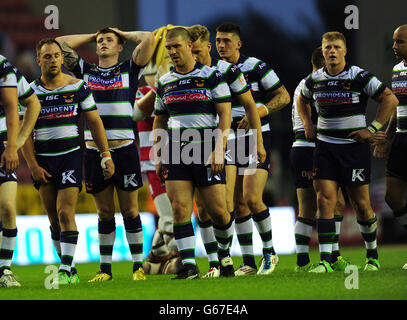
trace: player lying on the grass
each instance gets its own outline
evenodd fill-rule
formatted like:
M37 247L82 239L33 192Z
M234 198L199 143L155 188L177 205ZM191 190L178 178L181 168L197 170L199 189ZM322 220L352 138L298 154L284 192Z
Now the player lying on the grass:
M59 285L73 284L80 282L75 268L72 269L78 237L78 233L75 218L76 205L79 193L82 187L82 158L78 127L79 116L83 113L100 155L98 162L104 173L105 179L109 179L114 173L114 165L108 147L105 131L97 110L91 91L85 82L62 73L61 69L64 59L60 44L53 39L43 39L37 45L37 62L41 69L41 76L30 84L32 88L36 93L41 103L41 111L34 128L33 138L29 137L22 149L29 168L31 172L35 188L39 191L40 197L47 212L51 227L52 238L62 262L56 280Z
M394 67L392 74L392 90L400 102L396 110L393 114L386 130L387 138L383 143L376 146L374 150L374 156L380 158L384 158L389 151L386 169L386 193L385 198L386 202L392 210L396 218L403 227L407 229L407 206L405 198L405 194L407 189L407 171L406 167L407 159L407 25L402 25L395 30L393 36L393 48L396 58L403 60ZM407 271L407 262L403 267Z
M143 254L143 241L142 222L139 214L138 201L138 189L142 187L142 181L138 151L134 141L135 137L133 129L134 124L132 120L134 103L139 80L143 68L150 60L153 52L154 38L152 32L137 31L125 32L115 28L104 28L93 34L85 34L69 35L56 38L70 57L64 65L78 77L85 80L91 89L105 128L109 145L116 168L115 174L111 179L105 180L97 162L99 155L94 141L88 130L85 131L86 148L84 160L85 164L85 174L86 192L92 194L98 214L98 228L100 252L100 269L90 281L106 281L112 279L112 255L116 232L114 194L116 190L132 259L132 274L133 280L146 280L142 266ZM88 63L81 58L72 50L84 44L96 42L97 65ZM133 51L131 58L123 62L119 62L119 56L123 49L126 41L137 45Z
M299 84L296 89L293 97L292 116L292 122L295 135L295 140L293 143L290 156L291 160L291 167L295 183L298 202L298 215L295 226L296 251L297 255L297 264L294 271L309 271L313 266L309 258L309 248L313 226L315 222L316 208L316 195L313 186L312 171L313 173L313 157L315 146L315 142L310 142L306 141L304 127L297 111L297 106L296 102L304 86L305 82L308 77L305 77ZM334 217L335 223L335 236L333 237L332 258L331 262L333 270L344 270L349 263L340 255L339 246L339 239L341 224L343 217L342 212L345 206L345 201L341 189L338 189L337 203L335 207L335 213ZM325 63L322 51L322 47L318 47L313 53L311 59L312 68L314 72L323 67ZM317 123L317 105L311 102L310 107L311 118L315 126Z
M257 150L254 160L258 161L259 165L265 161L266 156L266 152L263 145L263 140L260 119L257 110L256 104L250 92L250 87L244 78L243 74L239 68L226 61L216 59L212 59L210 53L212 45L209 41L210 36L209 31L205 26L199 25L195 25L188 28L193 42L192 50L195 60L205 65L216 68L224 77L230 89L232 97L232 108L239 105L243 106L247 121L242 121L237 128L246 131L252 131L256 137L257 145L249 151ZM209 269L205 277L219 277L219 262L217 258L217 245L211 221L199 192L195 190L195 199L198 210L198 222L202 239L208 256L209 264ZM233 204L233 200L235 177L234 171L228 170L226 166L225 173L226 171L226 204L231 216L234 216ZM227 147L226 155L228 156L228 152L238 152L230 147ZM229 133L228 142L235 144L235 138L229 139L230 135ZM232 173L232 177L227 175ZM232 158L236 159L236 155Z
M320 254L320 264L309 272L321 273L333 271L331 267L332 249L332 239L335 234L334 210L337 203L337 197L339 186L345 186L350 201L356 213L358 223L366 248L366 262L364 270L369 271L378 271L380 267L378 256L376 236L377 220L370 203L369 190L371 163L370 145L375 133L388 121L399 101L385 85L369 72L347 63L345 58L347 51L345 36L338 32L328 32L322 36L322 49L326 66L313 73L306 81L303 89L297 101L297 109L305 128L305 136L308 141L315 141L316 145L314 161L314 185L317 195L317 225ZM366 128L366 107L369 96L379 103L376 119ZM310 104L313 99L317 103L319 113L317 128L313 125L310 114Z
M0 173L0 230L3 234L0 249L0 286L5 287L15 287L20 285L11 270L11 264L14 252L17 233L16 216L17 176L16 170L18 166L19 162L17 151L25 142L33 129L41 107L37 97L24 77L4 56L0 55L0 97L2 105L0 112L0 152L1 156ZM19 109L18 102L26 107L22 127L19 129L18 113ZM20 110L21 115L24 113Z
M157 174L165 180L167 193L170 200L174 216L174 234L184 267L175 279L194 279L200 277L195 258L195 237L191 219L194 190L198 189L214 224L215 235L218 242L218 258L220 262L220 276L234 276L233 263L229 253L230 239L233 235L232 220L225 203L224 172L224 155L227 139L225 135L230 127L231 119L230 91L222 75L215 69L195 61L192 52L192 44L189 32L185 28L177 27L166 32L165 47L176 68L161 77L158 83L153 132ZM166 160L164 147L168 137L168 158ZM216 126L216 115L219 115L219 127ZM208 132L211 136L205 140Z
M254 57L249 57L241 53L242 43L240 35L240 27L232 23L224 23L216 28L216 48L221 59L239 67L248 83L260 117L264 149L266 153L266 158L264 162L256 167L254 159L256 155L250 155L248 159L242 163L233 158L230 164L226 163L226 169L233 172L227 176L236 178L234 190L228 190L235 194L229 198L233 199L233 205L236 215L235 228L244 260L243 265L236 270L236 275L259 274L271 274L278 263L278 257L273 247L271 219L268 208L263 201L263 192L268 178L271 153L271 135L270 120L273 113L278 111L290 103L290 97L286 89L275 72L269 64ZM246 127L248 119L243 106L238 101L233 101L232 115L233 119L232 129ZM259 232L263 246L263 256L258 270L254 259L252 238L253 228L253 222ZM245 135L235 139L236 144L235 151L242 144L251 145L252 137L249 130Z

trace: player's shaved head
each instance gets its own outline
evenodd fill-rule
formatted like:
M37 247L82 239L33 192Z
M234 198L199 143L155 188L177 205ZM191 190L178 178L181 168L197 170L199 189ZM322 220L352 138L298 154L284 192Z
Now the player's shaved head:
M185 42L191 41L191 36L189 32L186 28L182 27L176 27L169 30L168 31L166 35L166 39L169 39L174 38L180 36Z
M397 59L402 59L407 62L407 24L399 26L394 32L393 37L393 49Z

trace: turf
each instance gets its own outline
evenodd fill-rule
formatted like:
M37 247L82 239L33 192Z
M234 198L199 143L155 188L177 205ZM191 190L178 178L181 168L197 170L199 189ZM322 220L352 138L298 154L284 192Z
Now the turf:
M345 288L346 278L351 275L340 272L325 274L294 273L293 268L297 259L295 255L281 255L279 264L273 274L269 276L250 276L244 277L171 281L172 275L148 275L147 281L131 281L131 262L115 262L112 267L114 280L100 283L88 283L87 280L91 278L99 268L97 263L78 264L77 268L81 279L81 284L61 287L57 290L44 288L45 279L50 274L44 273L46 265L14 266L12 269L22 284L22 288L0 288L0 300L180 300L284 300L288 299L303 300L402 300L407 299L407 270L400 269L407 261L407 246L381 246L379 252L380 256L381 268L380 272L358 272L358 289L349 289ZM341 250L342 256L346 257L354 264L363 266L365 251L361 248L347 248ZM207 271L207 260L199 257L197 261L201 272ZM314 250L310 253L312 261L318 262L318 252ZM241 257L233 257L235 268L241 263ZM354 280L357 274L352 274Z

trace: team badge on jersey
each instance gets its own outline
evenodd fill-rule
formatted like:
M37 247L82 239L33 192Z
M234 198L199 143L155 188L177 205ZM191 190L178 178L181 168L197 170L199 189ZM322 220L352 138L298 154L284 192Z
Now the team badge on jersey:
M341 83L343 84L342 85L343 89L348 90L350 90L351 86L351 82L349 81L345 81Z
M113 73L115 74L113 75L117 75L116 76L120 74L120 67L116 67L118 68L114 69Z
M63 99L64 98L66 103L72 103L74 98L74 94L65 94L67 95L63 95Z
M203 87L205 83L204 79L195 79L195 83L197 87Z

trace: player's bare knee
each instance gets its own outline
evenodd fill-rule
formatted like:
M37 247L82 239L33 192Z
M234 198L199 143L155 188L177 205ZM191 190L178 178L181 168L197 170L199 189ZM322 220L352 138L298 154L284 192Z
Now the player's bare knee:
M2 221L9 221L14 218L16 214L16 210L15 206L12 202L8 201L3 201L0 206L1 214Z
M139 213L138 210L138 208L126 208L121 210L121 213L124 219L132 219L137 217Z

